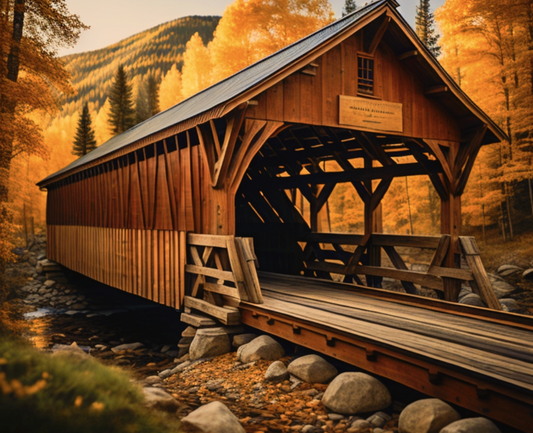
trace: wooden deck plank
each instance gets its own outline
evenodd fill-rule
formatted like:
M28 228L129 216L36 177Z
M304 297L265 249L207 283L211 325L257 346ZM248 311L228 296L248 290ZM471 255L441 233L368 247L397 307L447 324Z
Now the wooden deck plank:
M533 375L530 363L515 361L511 366L507 357L491 354L482 350L470 348L449 342L445 344L441 341L411 332L400 330L391 331L390 327L377 324L370 324L362 320L291 303L271 298L265 293L265 301L259 308L298 318L341 331L378 343L401 350L406 350L413 354L434 360L440 363L447 363L476 374L486 376L533 392Z

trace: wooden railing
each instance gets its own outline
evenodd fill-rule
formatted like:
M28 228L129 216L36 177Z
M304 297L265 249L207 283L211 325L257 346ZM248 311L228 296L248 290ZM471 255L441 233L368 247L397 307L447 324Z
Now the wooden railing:
M446 300L456 301L462 280L468 282L474 292L478 294L491 309L501 309L480 258L475 239L470 237L459 237L461 248L470 269L451 268L442 266L444 260L450 247L450 235L427 236L376 234L368 236L349 234L319 233L311 233L300 239L303 244L305 275L331 279L333 274L341 275L344 282L353 282L357 284L380 288L383 276L399 280L407 293L414 294L418 292L415 284L441 292ZM410 270L396 249L398 247L408 247L435 250L426 272ZM379 266L372 265L372 257L381 256L381 249L386 253L394 268L381 266L381 260L378 259ZM365 275L365 283L361 280L361 275Z
M190 298L196 298L200 297L214 305L224 305L223 298L228 297L239 301L243 300L255 303L263 303L263 300L255 266L256 259L253 248L253 238L237 238L233 236L215 235L208 235L189 233L187 239L188 261L193 262L186 265L185 270L190 278L190 287L189 298L186 302L193 302Z

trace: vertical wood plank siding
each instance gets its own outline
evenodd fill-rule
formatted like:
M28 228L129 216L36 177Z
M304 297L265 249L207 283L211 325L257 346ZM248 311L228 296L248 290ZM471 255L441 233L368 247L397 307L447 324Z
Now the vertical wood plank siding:
M60 225L47 225L48 243L48 257L75 271L108 285L178 309L183 301L184 264L178 259L185 256L185 237L178 232L158 230L146 230Z
M357 33L313 61L317 66L315 76L304 75L298 72L288 77L278 84L266 90L254 98L259 103L248 110L246 117L269 120L282 120L289 122L339 127L339 95L357 96L357 54L363 50L361 33ZM425 89L424 84L397 58L395 53L385 44L380 44L375 53L375 83L374 96L381 100L403 104L403 135L407 137L456 141L461 141L460 128L456 118L435 99L427 98L424 93Z

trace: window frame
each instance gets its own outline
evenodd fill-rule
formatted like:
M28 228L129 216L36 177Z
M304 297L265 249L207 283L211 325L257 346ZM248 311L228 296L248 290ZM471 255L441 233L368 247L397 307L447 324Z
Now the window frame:
M361 52L357 52L357 95L363 97L380 98L376 96L376 86L375 88L376 80L375 57L367 53ZM371 78L367 77L360 77L360 70L367 71L371 71ZM360 65L360 61L365 62L365 61L371 61L371 69L366 66L365 68L364 62L362 67ZM370 90L368 91L362 91L363 86ZM366 83L362 83L362 81L366 81Z

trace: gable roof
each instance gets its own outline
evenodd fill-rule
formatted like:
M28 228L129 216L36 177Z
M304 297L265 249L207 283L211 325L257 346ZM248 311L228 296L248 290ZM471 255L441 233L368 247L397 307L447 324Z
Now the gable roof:
M40 181L37 185L42 187L61 179L73 172L77 172L85 166L93 166L100 158L118 156L120 151L131 145L147 139L164 130L196 119L198 121L180 130L188 129L198 124L223 115L229 105L275 76L281 71L306 59L309 55L355 26L369 16L380 16L387 8L400 23L404 31L418 44L417 49L425 53L426 58L445 80L447 84L467 102L471 110L486 123L498 138L505 138L505 134L466 96L422 43L418 39L415 33L396 10L398 3L394 0L379 0L365 6L261 60L225 79L216 83L172 107L112 138L86 155L74 161L62 169ZM158 141L155 137L151 142ZM238 103L245 102L239 99Z

